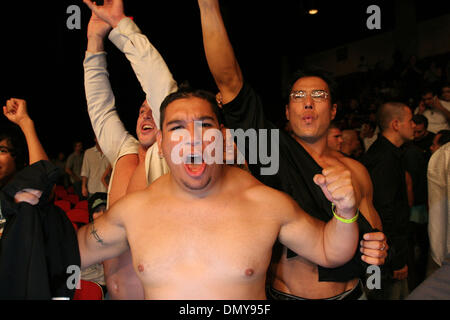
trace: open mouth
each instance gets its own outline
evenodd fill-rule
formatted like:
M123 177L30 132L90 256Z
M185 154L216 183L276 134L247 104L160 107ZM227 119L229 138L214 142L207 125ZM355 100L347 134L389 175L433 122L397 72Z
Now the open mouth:
M184 165L183 163L185 169L189 176L194 177L198 177L202 175L206 168L206 164L203 160L202 156L197 154L191 154L185 157Z
M147 124L143 125L141 128L141 132L146 133L147 133L153 130L154 128L154 126Z

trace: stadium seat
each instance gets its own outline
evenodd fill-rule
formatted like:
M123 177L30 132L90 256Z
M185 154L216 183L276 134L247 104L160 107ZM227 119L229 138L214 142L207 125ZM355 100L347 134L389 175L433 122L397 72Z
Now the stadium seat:
M88 201L86 200L82 200L77 203L76 204L74 208L80 209L84 209L87 210L88 208Z
M67 213L68 218L73 222L83 224L88 224L89 222L89 214L87 210L85 209L74 209L76 208L69 210Z
M62 200L56 200L55 199L54 204L59 207L67 213L70 209L71 211L71 204L68 200L64 200L60 199Z
M74 295L73 300L103 300L103 291L101 287L97 283L89 281L84 280L80 280L80 289L76 289Z

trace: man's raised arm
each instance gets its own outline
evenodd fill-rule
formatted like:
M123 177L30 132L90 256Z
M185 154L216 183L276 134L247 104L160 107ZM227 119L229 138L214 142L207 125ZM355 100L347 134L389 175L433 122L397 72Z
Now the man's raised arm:
M177 85L171 73L164 60L148 39L131 19L124 14L123 4L123 0L113 0L105 1L103 6L97 6L88 0L85 0L85 2L97 16L110 25L113 29L109 35L109 39L113 42L115 46L125 54L131 65L145 93L152 112L155 122L159 127L159 108L161 103L167 95L177 90Z
M204 47L207 60L209 67L222 96L223 104L230 102L238 95L243 85L243 78L242 73L227 34L222 18L218 0L198 0L201 15L201 19Z
M114 164L120 155L120 151L125 144L134 144L134 148L137 153L138 142L132 135L128 133L120 119L115 106L115 98L110 85L106 59L106 52L104 52L104 39L111 29L109 25L99 18L93 13L89 23L87 36L88 40L85 61L84 59L85 89L89 116L92 124L93 129L103 152L111 164ZM128 150L129 148L123 148Z
M29 163L30 165L41 160L48 160L48 157L37 135L34 124L33 120L29 116L27 109L27 105L26 101L21 99L11 98L6 102L6 106L3 106L3 113L10 121L14 123L20 127L26 139L28 149L29 157Z

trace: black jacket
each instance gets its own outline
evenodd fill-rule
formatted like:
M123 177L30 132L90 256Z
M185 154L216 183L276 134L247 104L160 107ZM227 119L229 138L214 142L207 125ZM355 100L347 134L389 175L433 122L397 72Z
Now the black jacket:
M55 182L60 174L60 170L48 161L40 161L20 171L0 192L1 210L6 222L0 244L0 299L50 299L54 297L73 297L74 289L68 288L67 282L72 273L67 273L67 268L72 265L80 266L80 258L76 233L72 224L64 212L53 204L50 195ZM14 203L14 196L17 192L26 188L30 188L43 191L40 201L36 206L25 203Z

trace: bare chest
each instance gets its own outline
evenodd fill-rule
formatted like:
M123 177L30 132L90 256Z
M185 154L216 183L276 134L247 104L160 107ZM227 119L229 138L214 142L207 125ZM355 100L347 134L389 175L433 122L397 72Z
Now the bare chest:
M170 210L153 212L149 215L143 214L126 230L129 235L129 242L133 257L133 262L138 275L146 285L155 286L168 281L181 282L191 281L195 282L211 280L228 282L232 281L243 282L258 278L265 277L271 255L273 244L278 234L278 226L267 218L260 217L256 214L249 214L246 209L235 207L229 208L199 206L187 208L172 206Z

